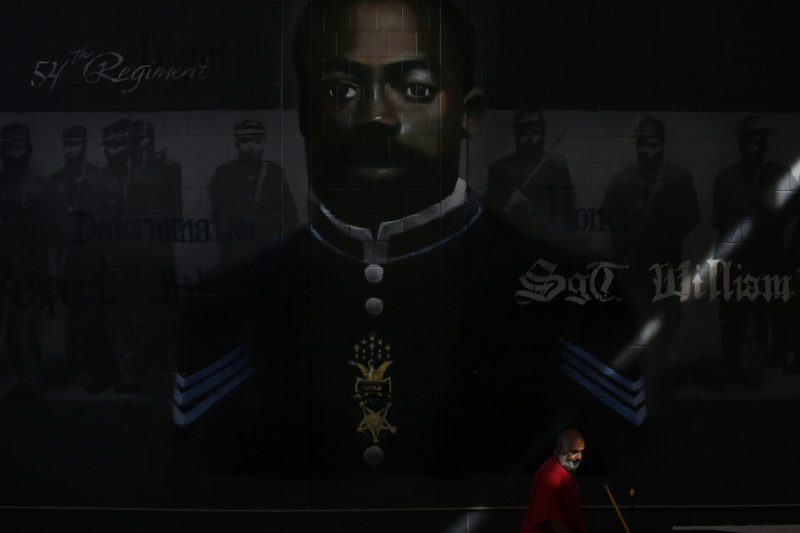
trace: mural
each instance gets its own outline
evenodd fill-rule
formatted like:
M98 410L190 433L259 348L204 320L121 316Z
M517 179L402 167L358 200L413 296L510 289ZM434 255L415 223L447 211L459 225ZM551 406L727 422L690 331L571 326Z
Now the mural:
M712 503L731 497L745 503L780 500L790 476L778 476L760 493L741 488L766 480L753 447L765 434L793 435L785 425L800 396L800 340L793 325L798 316L800 115L795 110L642 108L590 108L581 104L547 106L542 98L510 98L481 61L493 37L475 6L316 2L262 7L270 16L264 44L251 49L224 31L197 45L176 42L171 31L130 30L139 40L127 47L89 39L21 62L34 105L0 111L0 298L4 344L0 353L0 420L19 465L6 465L4 477L41 490L2 491L10 505L113 503L116 497L98 488L74 463L130 479L134 488L168 477L171 485L151 498L149 504L329 509L524 505L530 476L564 426L578 425L587 439L586 477L614 476L637 483L662 504L686 503L684 495ZM698 454L697 431L756 434L726 444L725 458L707 463ZM723 487L697 472L723 475L735 456L741 483ZM66 105L62 94L85 90L101 96L99 104ZM220 94L243 88L259 94L238 106ZM71 479L71 495L49 485L49 477ZM646 477L638 469L651 452L660 456ZM45 454L49 474L26 473ZM119 499L135 507L142 500L120 487ZM88 417L104 421L83 437ZM95 453L75 455L85 438ZM54 443L29 446L35 434ZM140 428L135 439L119 427ZM588 490L584 504L603 495Z

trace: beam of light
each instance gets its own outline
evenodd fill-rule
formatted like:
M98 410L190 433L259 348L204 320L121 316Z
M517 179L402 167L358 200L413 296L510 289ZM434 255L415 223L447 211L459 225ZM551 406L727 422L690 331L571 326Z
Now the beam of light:
M467 512L461 516L447 529L447 533L468 533L471 531L477 531L483 523L485 523L487 518L487 514L478 512Z
M635 364L642 349L654 338L660 333L664 326L664 320L658 316L648 320L634 338L616 354L612 360L612 363L615 368L627 369L631 367Z

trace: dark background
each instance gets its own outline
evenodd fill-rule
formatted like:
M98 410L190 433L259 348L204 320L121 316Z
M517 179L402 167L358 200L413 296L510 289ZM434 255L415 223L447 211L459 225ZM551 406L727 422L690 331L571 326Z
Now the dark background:
M86 397L69 391L34 404L0 404L0 519L13 531L213 531L409 531L516 531L521 521L529 481L539 458L528 458L522 470L505 478L456 480L400 479L410 497L384 502L393 512L380 513L379 499L354 503L349 493L325 493L326 480L210 478L193 474L173 448L174 429L169 416L172 363L166 360L149 377L154 386L141 398ZM562 112L631 118L646 113L664 113L680 126L722 117L730 124L742 113L767 114L780 125L780 157L789 166L800 156L795 126L800 125L800 38L796 30L797 9L770 2L469 2L468 10L478 35L475 61L477 82L486 90L491 117L504 125L495 132L507 144L509 115L522 107L540 108L557 117ZM4 122L55 123L82 115L103 126L113 117L141 113L163 118L162 137L166 140L173 111L201 118L172 136L186 140L208 135L208 146L226 146L233 119L267 111L274 152L287 169L302 168L301 147L294 124L297 99L288 43L300 2L84 1L7 1L0 10L0 110ZM587 424L587 458L579 473L589 532L621 531L601 483L608 480L635 531L667 531L672 525L793 523L797 521L798 422L797 376L781 377L780 388L720 392L691 388L681 397L672 423L655 428L636 428L621 420L606 426ZM134 66L154 61L191 66L210 60L209 78L185 83L144 82L127 95L114 83L87 84L77 65L68 65L55 86L31 86L36 62L64 62L83 44L93 50L119 52ZM184 198L204 189L214 161L184 159ZM58 136L58 127L32 131L39 158ZM709 347L694 345L691 326L677 351L705 352ZM291 177L295 204L303 206L302 176ZM43 334L45 344L59 345L57 320ZM691 246L700 250L710 244L711 235L700 232ZM630 136L635 122L613 127L616 136ZM583 188L599 198L605 183L589 182ZM711 316L715 308L699 304L690 316ZM730 128L713 128L725 142L733 143ZM461 489L465 497L456 506L447 495ZM708 168L717 170L728 161L712 158ZM488 159L500 155L501 148L484 148ZM627 495L636 488L636 515ZM422 510L416 493L431 495ZM50 154L41 164L53 166L59 158ZM674 160L693 160L676 149ZM708 175L697 189L710 189ZM708 209L701 224L708 227Z

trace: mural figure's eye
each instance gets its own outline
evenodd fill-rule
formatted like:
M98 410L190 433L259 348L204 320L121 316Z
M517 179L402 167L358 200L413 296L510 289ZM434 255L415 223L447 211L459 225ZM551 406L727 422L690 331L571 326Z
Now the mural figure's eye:
M358 86L348 83L343 83L330 84L328 91L328 95L335 100L352 100L358 96Z
M405 83L404 95L407 100L422 102L428 102L432 100L436 93L436 88L433 84L425 83Z

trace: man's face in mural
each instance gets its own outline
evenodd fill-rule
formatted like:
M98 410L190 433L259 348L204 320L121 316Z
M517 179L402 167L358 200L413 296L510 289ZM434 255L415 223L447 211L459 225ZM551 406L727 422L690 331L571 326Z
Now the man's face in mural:
M81 163L85 160L86 146L87 146L86 139L68 138L63 140L63 151L66 164L77 164Z
M525 120L525 125L515 128L515 138L516 148L518 152L526 153L535 152L542 152L544 148L545 134L545 125L542 116L538 113L532 113Z
M646 169L659 167L663 162L664 139L657 136L638 136L636 146L637 154L637 160L640 166Z
M0 150L0 157L5 167L27 165L31 154L30 142L25 139L9 139L1 141Z
M122 164L127 163L130 151L130 139L128 135L117 135L104 140L104 153L109 164Z
M238 157L240 160L255 161L261 161L266 145L266 135L254 134L252 135L237 135L235 138L235 145L238 151Z
M307 143L311 186L317 199L340 217L346 212L371 210L384 219L407 215L435 204L451 192L457 179L461 144L466 136L466 112L478 98L467 96L450 66L450 61L467 59L442 57L438 17L434 7L413 8L403 3L379 1L352 5L326 6L326 17L349 19L351 30L337 32L338 48L325 57L311 59ZM311 31L310 43L324 39L323 32ZM361 194L368 195L360 199L361 204L352 204L347 198L356 198Z
M745 164L759 164L762 162L768 147L768 132L765 130L755 130L751 131L740 132L738 136L738 141L739 149L742 160Z

